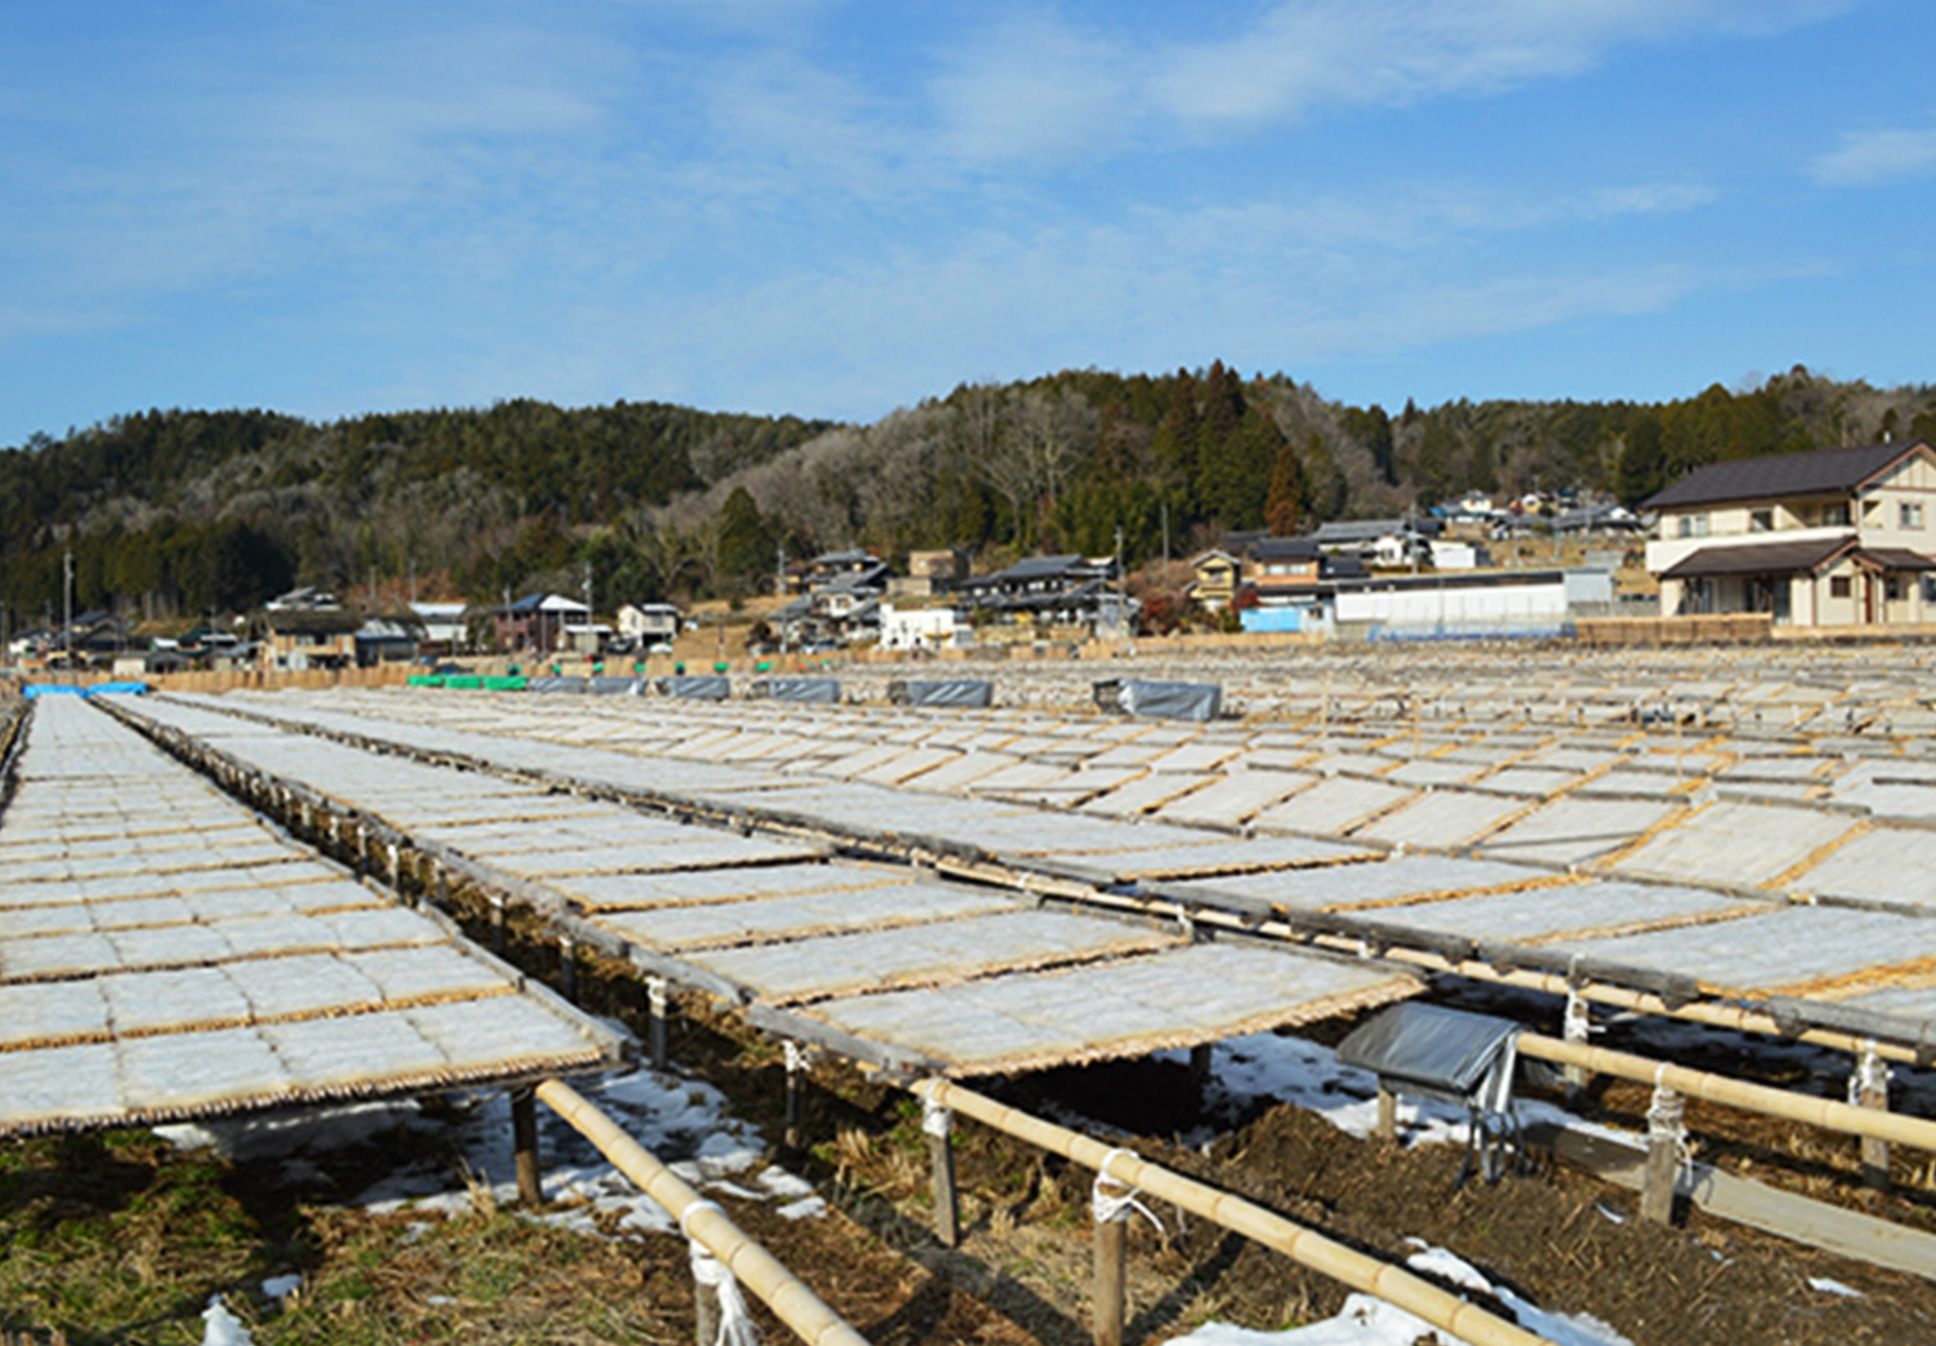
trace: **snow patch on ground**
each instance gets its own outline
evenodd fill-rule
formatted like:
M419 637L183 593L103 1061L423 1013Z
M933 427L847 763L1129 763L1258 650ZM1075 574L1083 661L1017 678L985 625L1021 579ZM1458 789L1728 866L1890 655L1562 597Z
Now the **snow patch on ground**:
M776 1200L811 1195L811 1185L775 1166L765 1166L751 1186L731 1179L762 1168L765 1144L757 1128L727 1116L725 1097L710 1085L640 1068L576 1084L580 1093L695 1188L743 1200ZM620 1233L674 1233L676 1224L657 1204L642 1194L589 1143L548 1108L536 1109L545 1199L567 1206L526 1217L595 1235L612 1216ZM458 1135L464 1165L476 1187L506 1206L516 1203L515 1166L508 1094L499 1091L471 1096ZM422 1163L394 1173L358 1198L357 1203L378 1214L400 1210L458 1212L471 1207L472 1188L447 1168Z
M292 1294L302 1286L303 1278L300 1273L290 1273L271 1277L263 1280L260 1285L262 1296L274 1300L280 1300Z
M816 1216L827 1208L808 1182L764 1161L766 1146L758 1129L728 1116L725 1096L705 1083L639 1068L575 1083L581 1093L695 1188L742 1200L778 1202L780 1212L793 1219ZM399 1168L353 1202L378 1214L406 1210L448 1214L470 1209L474 1186L508 1208L517 1201L509 1093L496 1090L458 1094L454 1141L461 1164L421 1161ZM158 1135L183 1149L211 1148L236 1160L284 1157L284 1175L294 1183L320 1173L311 1156L368 1142L400 1126L430 1132L446 1125L425 1117L416 1102L405 1100L155 1128ZM540 1105L536 1110L545 1197L565 1207L531 1214L527 1218L596 1235L611 1216L621 1234L675 1233L674 1222L556 1114ZM412 1224L408 1236L421 1234L428 1225ZM283 1297L265 1284L262 1292L271 1299Z
M401 1127L428 1128L415 1099L308 1108L297 1111L153 1127L154 1133L178 1148L187 1150L212 1149L228 1159L246 1160L307 1152L325 1152L354 1146ZM286 1165L291 1181L317 1174L314 1164L293 1156Z
M202 1314L206 1325L202 1346L254 1346L253 1338L243 1323L231 1313L218 1296L213 1296Z
M1213 1321L1169 1342L1169 1346L1412 1346L1422 1339L1454 1346L1466 1344L1416 1317L1368 1295L1352 1293L1334 1318L1281 1332L1256 1331ZM1537 1308L1507 1288L1496 1285L1455 1254L1417 1240L1407 1240L1420 1249L1406 1260L1415 1270L1500 1299L1520 1326L1561 1346L1634 1346L1631 1340L1593 1317L1557 1314Z
M1862 1298L1866 1296L1861 1291L1828 1277L1808 1277L1807 1282L1812 1289L1822 1293L1851 1298Z
M1337 1128L1359 1138L1369 1138L1377 1124L1376 1076L1341 1062L1333 1049L1300 1038L1264 1033L1214 1044L1205 1101L1210 1109L1234 1114L1257 1099L1272 1099L1315 1112ZM1444 1102L1400 1096L1395 1112L1402 1144L1466 1144L1470 1119L1463 1110ZM1630 1135L1583 1120L1544 1100L1516 1099L1513 1107L1522 1124L1550 1123L1612 1139L1632 1142ZM1180 1063L1186 1060L1185 1052L1171 1051L1160 1055Z

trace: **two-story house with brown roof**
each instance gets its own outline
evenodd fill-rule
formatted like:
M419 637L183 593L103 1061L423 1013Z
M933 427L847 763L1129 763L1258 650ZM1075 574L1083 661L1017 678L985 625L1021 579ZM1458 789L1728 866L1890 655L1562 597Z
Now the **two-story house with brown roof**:
M1767 612L1778 625L1845 626L1918 623L1936 619L1936 451L1921 441L1766 456L1712 464L1696 469L1643 503L1658 514L1657 536L1647 546L1647 567L1660 581L1662 615Z

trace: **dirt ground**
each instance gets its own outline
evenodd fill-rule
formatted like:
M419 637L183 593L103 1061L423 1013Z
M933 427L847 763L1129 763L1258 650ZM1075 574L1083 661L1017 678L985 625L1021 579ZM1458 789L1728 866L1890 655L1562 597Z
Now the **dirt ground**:
M489 1206L446 1220L374 1215L339 1204L391 1166L440 1143L435 1133L383 1141L293 1174L283 1162L236 1164L175 1152L144 1132L0 1146L0 1328L35 1341L196 1343L206 1296L224 1292L266 1346L284 1343L689 1342L691 1279L676 1238L590 1240ZM1936 1287L1693 1215L1683 1229L1642 1225L1629 1195L1571 1171L1548 1169L1456 1187L1458 1151L1354 1139L1312 1113L1262 1103L1208 1125L1186 1069L1161 1058L1059 1071L979 1087L1229 1190L1382 1257L1402 1260L1417 1239L1446 1248L1540 1307L1600 1318L1641 1346L1839 1346L1936 1341ZM807 1095L802 1149L780 1154L784 1071L778 1047L692 1004L671 1035L674 1060L725 1092L735 1114L760 1126L787 1167L814 1182L833 1207L820 1219L785 1220L768 1203L723 1201L730 1214L865 1335L883 1346L1088 1341L1090 1173L965 1121L956 1134L965 1240L953 1251L932 1238L928 1166L915 1103L906 1092L835 1061L817 1063ZM1132 1224L1130 1340L1160 1342L1213 1317L1267 1330L1333 1315L1348 1291L1274 1254L1158 1203L1163 1232ZM1710 1157L1762 1178L1908 1223L1930 1224L1927 1162L1898 1157L1907 1193L1882 1199L1860 1188L1852 1146L1728 1113L1692 1112ZM585 1007L640 1026L641 988L628 969L593 964L578 976ZM1644 1089L1601 1087L1586 1111L1631 1126L1646 1102ZM556 944L518 928L511 955L536 975L555 975ZM265 1274L299 1268L306 1288L280 1311L251 1289ZM1756 1069L1773 1082L1800 1084L1807 1065L1771 1053ZM1733 1048L1719 1038L1684 1055L1724 1057ZM788 1334L757 1308L769 1342ZM1330 1042L1346 1027L1333 1023L1310 1033Z

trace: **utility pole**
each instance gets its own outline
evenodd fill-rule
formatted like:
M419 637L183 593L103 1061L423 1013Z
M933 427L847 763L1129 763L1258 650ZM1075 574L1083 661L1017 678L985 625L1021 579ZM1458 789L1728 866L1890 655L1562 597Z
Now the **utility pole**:
M63 550L63 645L66 657L65 662L71 676L74 672L72 641L72 612L73 562L71 546Z
M775 598L784 600L786 596L786 554L783 540L776 542L776 569ZM788 651L788 624L782 616L779 621L777 633L780 653L783 657Z

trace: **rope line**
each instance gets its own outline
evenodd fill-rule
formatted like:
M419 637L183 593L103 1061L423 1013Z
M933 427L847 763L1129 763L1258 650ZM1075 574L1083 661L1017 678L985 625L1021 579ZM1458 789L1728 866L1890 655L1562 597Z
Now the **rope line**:
M1131 1158L1139 1158L1131 1151L1121 1147L1108 1150L1098 1167L1097 1175L1092 1187L1092 1217L1095 1223L1102 1224L1128 1220L1132 1214L1142 1214L1162 1238L1168 1236L1162 1221L1139 1199L1140 1191L1132 1185L1108 1176L1107 1169L1110 1161L1119 1155ZM1105 1191L1105 1183L1123 1189L1118 1193Z
M679 1218L679 1232L688 1240L691 1269L696 1285L714 1291L719 1311L719 1327L712 1346L758 1346L758 1334L743 1293L732 1270L688 1232L687 1224L692 1215L705 1207L725 1215L716 1201L702 1199L687 1206Z

